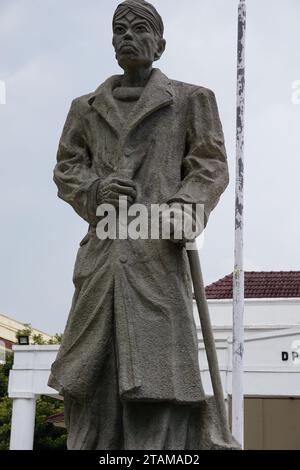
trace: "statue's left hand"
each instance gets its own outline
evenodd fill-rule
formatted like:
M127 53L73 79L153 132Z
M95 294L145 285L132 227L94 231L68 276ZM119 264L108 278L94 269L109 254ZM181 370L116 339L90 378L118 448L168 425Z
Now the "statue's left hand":
M127 178L110 175L103 181L98 185L97 192L97 204L104 204L104 203L113 205L118 208L119 204L119 197L126 197L130 205L135 201L137 193L136 188L136 184L131 180Z
M192 211L185 206L181 204L175 203L177 204L171 204L169 208L161 213L161 217L160 218L163 230L165 223L165 227L169 225L170 235L170 239L173 243L184 244L188 242L193 242L202 230L199 226L199 224L196 224L196 231L195 228L195 224L194 215Z

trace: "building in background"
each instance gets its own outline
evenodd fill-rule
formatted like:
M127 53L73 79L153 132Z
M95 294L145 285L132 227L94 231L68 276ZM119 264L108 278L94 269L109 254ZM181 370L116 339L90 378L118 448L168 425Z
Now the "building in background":
M2 314L0 314L0 363L4 361L6 353L12 350L12 345L17 343L16 335L17 331L22 330L26 327L26 325L12 318ZM46 341L50 340L53 337L44 332L34 328L32 328L32 335L39 335Z
M300 271L280 272L245 272L245 343L244 366L245 417L245 449L300 449ZM232 307L232 273L205 288L218 354L221 372L230 410L231 400L231 377ZM199 331L200 369L206 361L200 327ZM195 318L199 328L198 312L195 305Z
M245 319L244 323L245 331L245 339L249 338L260 333L266 333L277 332L293 328L300 328L300 271L276 272L245 272ZM214 335L216 339L224 339L231 338L232 334L232 307L233 289L232 274L231 274L206 287L206 296L208 300L211 319L214 331ZM195 320L199 327L199 323L197 309L195 304Z

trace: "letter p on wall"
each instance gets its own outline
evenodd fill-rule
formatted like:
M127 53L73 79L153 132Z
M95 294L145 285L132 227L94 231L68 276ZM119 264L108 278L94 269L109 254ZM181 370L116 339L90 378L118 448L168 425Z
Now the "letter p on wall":
M6 104L6 86L4 81L0 80L0 104Z
M293 362L295 365L299 365L300 363L300 340L297 340L293 341L291 349L292 349L292 356Z

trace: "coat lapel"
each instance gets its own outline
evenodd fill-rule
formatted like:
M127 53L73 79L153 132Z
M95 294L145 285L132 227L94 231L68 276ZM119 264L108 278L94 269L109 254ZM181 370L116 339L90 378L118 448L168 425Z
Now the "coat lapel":
M120 80L121 76L115 75L106 80L103 84L99 86L95 92L89 99L89 103L101 116L108 124L116 134L119 137L121 133L123 125L122 118L120 114L119 110L114 98L113 99L112 91L116 85Z
M126 127L127 135L147 117L158 110L173 103L173 93L170 81L159 69L154 69L148 82L140 98L129 115Z
M101 85L89 99L89 104L98 111L98 112L113 130L119 138L122 134L125 137L148 116L160 109L173 103L173 93L170 81L159 69L154 69L148 82L140 98L129 115L126 123L123 122L122 118L112 94L112 91L121 78L121 75L112 76Z

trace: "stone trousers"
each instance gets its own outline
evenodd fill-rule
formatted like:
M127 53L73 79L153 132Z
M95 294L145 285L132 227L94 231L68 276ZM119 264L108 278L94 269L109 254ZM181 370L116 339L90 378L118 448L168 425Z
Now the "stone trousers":
M115 356L112 346L111 354L108 355L106 366L99 379L99 387L92 399L87 402L81 403L65 395L65 420L68 432L68 439L67 444L69 450L110 450L159 449L184 449L187 441L190 417L193 408L187 405L183 406L165 402L137 402L121 401L119 397Z
M99 378L99 385L92 398L85 402L79 402L72 398L65 395L65 421L68 433L67 445L69 450L190 450L213 449L231 449L236 447L235 443L223 443L213 400L209 399L196 405L190 405L165 402L139 402L121 401L119 397L117 367L114 341L112 337L105 367Z

